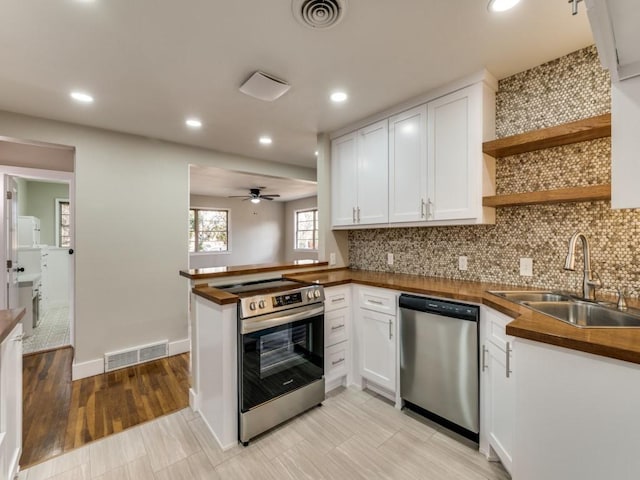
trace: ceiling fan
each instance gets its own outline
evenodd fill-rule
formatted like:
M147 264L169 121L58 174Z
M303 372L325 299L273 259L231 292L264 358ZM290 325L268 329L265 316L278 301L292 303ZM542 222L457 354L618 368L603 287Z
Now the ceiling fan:
M249 189L250 195L244 195L230 196L227 198L243 198L243 201L251 200L251 202L256 204L259 203L262 199L271 201L276 198L281 196L278 194L261 194L261 189L265 189L267 187L258 187Z

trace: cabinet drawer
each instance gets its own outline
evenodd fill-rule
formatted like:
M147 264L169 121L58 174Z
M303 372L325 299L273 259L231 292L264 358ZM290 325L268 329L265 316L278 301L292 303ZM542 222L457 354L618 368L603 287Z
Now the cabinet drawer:
M348 371L348 348L349 342L345 341L325 348L325 356L324 360L325 370L325 378L330 380L342 376L347 375Z
M484 309L486 330L485 332L486 339L505 352L507 342L511 341L512 337L506 334L506 325L514 319L507 315L501 313L494 310Z
M324 290L325 294L325 312L329 312L341 308L351 306L351 286L339 286L337 287L331 287Z
M359 288L359 306L362 308L388 314L394 316L396 315L397 295L389 291L380 289Z
M325 346L330 346L344 341L348 339L348 331L349 329L351 309L348 308L341 309L325 313L325 320L324 324L325 328Z

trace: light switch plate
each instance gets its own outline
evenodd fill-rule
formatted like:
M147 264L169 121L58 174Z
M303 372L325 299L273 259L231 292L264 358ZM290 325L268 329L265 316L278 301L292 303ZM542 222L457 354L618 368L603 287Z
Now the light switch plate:
M329 264L332 266L336 264L336 254L333 252L331 252L329 256Z
M468 258L465 256L459 256L458 262L458 266L459 270L464 271L468 270Z
M523 257L521 258L520 259L520 275L523 276L533 276L533 259L531 258Z
M389 265L393 265L394 261L394 257L393 253L387 253L387 264Z

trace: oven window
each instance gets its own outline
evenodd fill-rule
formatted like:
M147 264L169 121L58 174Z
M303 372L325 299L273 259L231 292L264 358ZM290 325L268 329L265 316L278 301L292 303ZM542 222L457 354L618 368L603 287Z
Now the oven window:
M248 334L241 336L240 366L242 410L244 411L321 378L323 374L323 353L324 347L323 316L321 315L293 323Z

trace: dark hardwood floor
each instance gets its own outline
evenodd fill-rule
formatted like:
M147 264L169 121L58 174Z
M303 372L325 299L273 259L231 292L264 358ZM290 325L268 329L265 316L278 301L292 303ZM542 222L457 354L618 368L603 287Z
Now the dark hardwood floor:
M23 362L23 452L20 463L22 469L111 434L183 408L188 405L189 371L189 354L183 354L71 382L72 347L59 349L25 356Z

